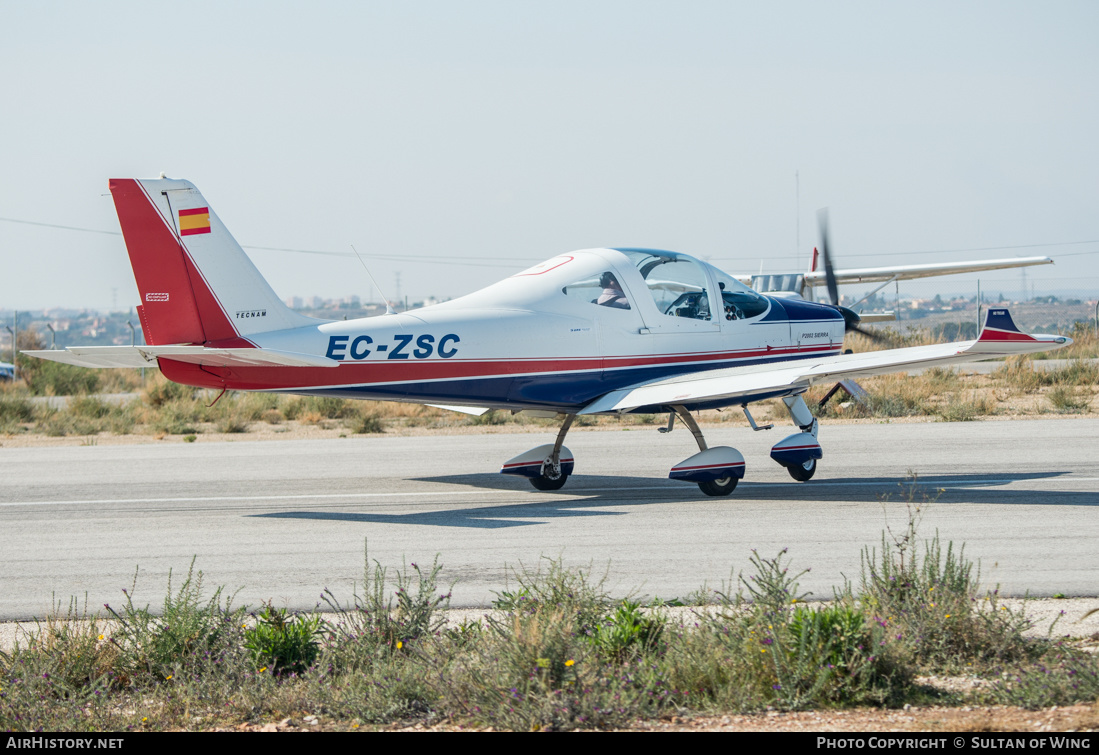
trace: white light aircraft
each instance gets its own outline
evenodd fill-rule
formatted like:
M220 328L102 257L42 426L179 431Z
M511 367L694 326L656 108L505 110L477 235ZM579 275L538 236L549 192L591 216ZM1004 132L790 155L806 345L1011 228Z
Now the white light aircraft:
M280 301L196 188L185 180L112 179L110 186L142 301L138 309L147 345L90 347L24 352L37 357L88 367L141 367L156 363L167 378L187 385L219 390L263 391L422 403L478 414L493 408L562 419L556 439L503 463L501 472L526 476L538 490L559 490L574 470L574 456L562 442L577 415L669 413L669 430L677 416L693 435L700 451L674 466L668 477L697 484L708 496L728 495L745 473L745 457L733 447L708 447L691 411L740 405L755 429L748 404L779 397L797 430L771 447L770 456L800 482L812 478L822 454L816 421L802 397L812 384L936 365L947 365L1059 348L1071 342L1067 337L1019 333L1006 309L991 308L977 340L855 354L842 354L845 331L859 326L858 314L834 305L761 295L714 266L680 253L641 248L589 249L562 254L465 297L411 311L346 321L320 321L294 312Z

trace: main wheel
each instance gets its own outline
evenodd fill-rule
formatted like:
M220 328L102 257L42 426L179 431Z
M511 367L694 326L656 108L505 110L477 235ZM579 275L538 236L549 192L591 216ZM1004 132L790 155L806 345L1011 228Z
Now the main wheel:
M800 482L804 482L809 480L814 476L817 466L817 459L811 459L801 464L795 464L787 467L789 473L793 479Z
M550 474L543 474L537 477L528 478L533 487L542 491L553 491L562 488L569 476L558 470L556 476L553 476L553 471L549 470Z
M709 496L726 496L733 492L737 485L739 478L731 476L698 483L700 490L705 494Z

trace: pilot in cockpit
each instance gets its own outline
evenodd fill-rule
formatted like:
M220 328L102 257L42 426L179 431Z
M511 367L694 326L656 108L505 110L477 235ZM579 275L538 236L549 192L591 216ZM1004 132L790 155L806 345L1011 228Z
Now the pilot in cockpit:
M605 272L601 275L599 283L603 290L595 302L596 304L613 308L630 309L630 306L625 294L615 276L610 272Z

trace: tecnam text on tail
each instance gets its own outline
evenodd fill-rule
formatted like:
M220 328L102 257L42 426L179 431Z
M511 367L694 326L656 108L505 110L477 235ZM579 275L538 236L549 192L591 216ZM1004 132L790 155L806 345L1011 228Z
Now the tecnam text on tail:
M843 307L759 294L716 267L680 253L643 248L598 248L565 253L465 297L407 312L346 321L322 321L295 313L280 301L197 189L189 181L164 179L116 179L109 182L141 298L139 311L147 346L88 347L25 352L34 356L89 367L140 367L156 361L165 376L182 384L220 390L264 391L423 403L477 413L490 409L533 412L562 419L556 439L503 463L501 472L526 476L538 490L560 489L574 469L573 455L562 442L577 415L664 412L678 417L694 436L700 451L672 467L670 478L692 482L708 495L728 495L745 473L745 458L734 447L708 447L691 410L747 405L778 397L787 408L796 431L773 445L769 455L799 481L811 479L822 456L817 424L802 396L815 383L1059 348L1070 342L1066 337L1019 333L1006 309L992 308L977 340L857 354L841 354L846 329L858 328L859 316Z

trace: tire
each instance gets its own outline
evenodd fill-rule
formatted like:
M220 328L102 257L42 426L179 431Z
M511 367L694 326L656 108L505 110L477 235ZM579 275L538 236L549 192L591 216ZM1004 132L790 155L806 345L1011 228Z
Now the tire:
M710 481L698 483L699 488L705 495L718 497L730 495L737 486L739 478L731 476Z
M552 478L545 475L541 475L537 477L528 478L533 487L541 491L553 491L561 489L568 479L568 475L564 474L559 474L556 478Z
M787 467L788 472L793 479L800 482L805 482L811 479L815 474L817 467L817 459L811 459L803 464L796 464Z

